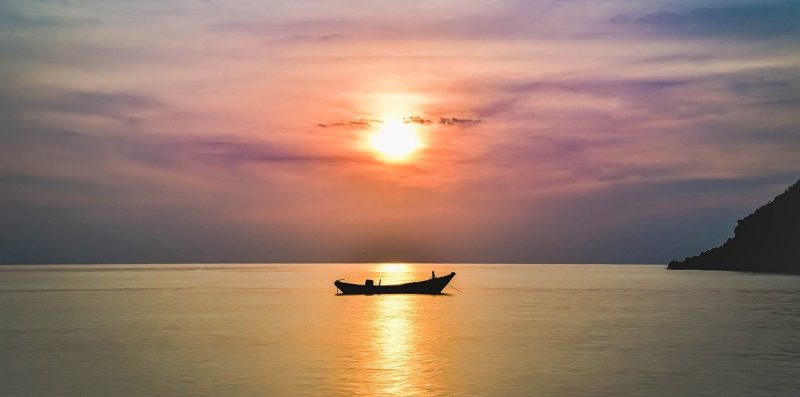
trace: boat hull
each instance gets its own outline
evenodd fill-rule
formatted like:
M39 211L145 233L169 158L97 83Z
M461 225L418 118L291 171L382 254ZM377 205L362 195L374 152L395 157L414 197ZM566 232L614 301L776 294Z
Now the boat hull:
M362 295L385 294L441 294L444 289L455 275L455 271L448 275L427 280L395 285L369 285L346 283L338 280L333 283L342 295Z

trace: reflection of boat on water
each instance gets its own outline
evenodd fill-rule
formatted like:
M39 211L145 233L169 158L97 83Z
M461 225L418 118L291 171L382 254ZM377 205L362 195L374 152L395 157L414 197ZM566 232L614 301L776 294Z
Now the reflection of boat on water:
M381 294L441 294L441 292L455 275L455 271L445 276L437 278L432 271L432 278L428 280L419 281L402 284L392 285L375 285L373 280L366 280L364 285L358 284L347 283L337 280L333 283L342 294L347 295L360 294L364 295Z

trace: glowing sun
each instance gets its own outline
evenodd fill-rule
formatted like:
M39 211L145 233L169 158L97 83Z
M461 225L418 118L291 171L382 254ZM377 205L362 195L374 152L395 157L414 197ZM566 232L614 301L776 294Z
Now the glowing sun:
M416 125L409 123L405 123L401 120L386 120L377 127L368 137L368 144L369 148L380 156L384 161L392 163L401 163L410 161L415 153L425 147L425 143L417 130Z

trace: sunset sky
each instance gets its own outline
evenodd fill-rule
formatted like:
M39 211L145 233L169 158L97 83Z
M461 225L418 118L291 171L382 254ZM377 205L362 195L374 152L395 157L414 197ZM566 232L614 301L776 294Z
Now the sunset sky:
M800 1L463 1L409 2L387 1L8 1L0 2L0 263L81 262L393 261L659 263L697 253L730 238L735 222L800 178ZM381 151L382 144L394 149L398 135L403 146L398 155Z

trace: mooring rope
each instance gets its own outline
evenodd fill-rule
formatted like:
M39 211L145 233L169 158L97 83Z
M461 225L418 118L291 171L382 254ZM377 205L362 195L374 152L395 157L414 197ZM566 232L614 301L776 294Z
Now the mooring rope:
M463 291L457 288L450 284L448 284L448 287L452 288L459 292L463 292Z

